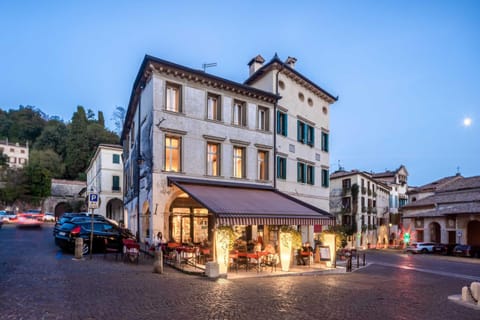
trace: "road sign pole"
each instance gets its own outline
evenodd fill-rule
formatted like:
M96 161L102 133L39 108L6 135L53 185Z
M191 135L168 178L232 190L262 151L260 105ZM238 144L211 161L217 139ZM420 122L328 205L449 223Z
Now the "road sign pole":
M88 203L89 207L91 210L91 223L90 242L89 247L90 255L90 259L92 259L93 243L94 223L94 209L98 207L98 203L99 199L98 198L98 194L94 193L90 193L88 197L89 201Z

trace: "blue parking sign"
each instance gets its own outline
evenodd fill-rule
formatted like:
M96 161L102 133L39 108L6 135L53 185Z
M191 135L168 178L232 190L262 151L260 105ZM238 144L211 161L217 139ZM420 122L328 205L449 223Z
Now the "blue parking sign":
M88 199L88 205L89 209L93 209L98 208L98 204L99 200L98 194L94 193L90 193Z

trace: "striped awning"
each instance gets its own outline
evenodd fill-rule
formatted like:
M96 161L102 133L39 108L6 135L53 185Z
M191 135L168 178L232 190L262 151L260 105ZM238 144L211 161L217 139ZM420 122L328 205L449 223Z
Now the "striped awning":
M199 203L210 211L215 216L217 225L335 225L335 218L327 212L276 190L270 187L237 183L220 183L209 181L170 177L169 181L182 190Z

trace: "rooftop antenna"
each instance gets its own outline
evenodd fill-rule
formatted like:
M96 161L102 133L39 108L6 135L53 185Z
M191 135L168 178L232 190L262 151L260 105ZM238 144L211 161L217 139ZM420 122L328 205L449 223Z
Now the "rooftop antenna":
M457 171L456 175L459 176L460 174L460 166L458 166L456 167Z
M218 66L217 65L216 61L215 63L203 63L202 66L204 73L206 70L206 68L214 67Z

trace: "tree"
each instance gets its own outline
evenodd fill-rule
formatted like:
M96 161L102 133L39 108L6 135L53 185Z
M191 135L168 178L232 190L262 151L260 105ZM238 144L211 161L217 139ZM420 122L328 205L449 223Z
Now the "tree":
M26 193L26 181L23 169L14 169L7 167L1 171L2 188L0 188L0 202L4 205L12 205L17 199L21 199Z
M68 132L67 127L63 122L56 120L49 120L47 124L40 135L36 140L35 144L33 145L33 149L39 150L43 150L50 149L59 155L64 159L66 155L66 144Z
M114 131L120 136L123 129L125 117L126 115L126 110L122 106L118 106L116 107L111 120L113 120L115 128Z
M105 127L105 123L104 116L102 111L99 111L98 114L98 124L102 126L103 128Z
M30 202L37 204L41 203L43 199L49 196L51 192L51 177L49 172L46 168L42 168L37 162L32 164L28 164L25 169L25 173L27 185L26 186L26 195L30 197Z
M50 149L45 149L43 150L31 150L29 157L29 164L33 165L46 170L51 178L63 178L65 171L65 165L60 155L59 155L54 151Z
M68 138L66 146L66 155L65 159L66 171L66 177L72 179L76 179L79 173L85 170L87 161L89 160L89 150L87 132L87 119L84 108L82 106L78 106L76 111L73 115L72 120L68 128Z
M9 113L10 125L8 129L8 136L10 141L17 142L24 142L28 141L33 143L36 139L41 133L43 129L46 124L46 115L41 111L30 106L24 107L20 106L19 110L10 110Z

